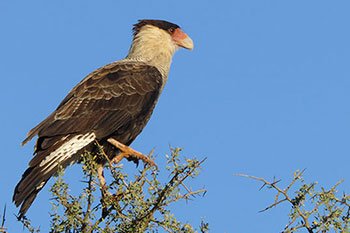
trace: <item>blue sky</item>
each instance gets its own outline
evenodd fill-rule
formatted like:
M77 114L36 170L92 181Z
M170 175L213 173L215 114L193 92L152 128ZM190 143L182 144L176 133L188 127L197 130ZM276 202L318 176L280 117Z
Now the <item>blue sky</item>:
M202 217L210 223L211 232L280 232L287 222L288 206L261 213L257 213L273 200L273 194L268 191L258 191L261 184L232 175L239 172L269 178L274 176L282 178L282 184L287 183L295 170L306 168L306 181L318 181L327 188L342 178L346 180L339 190L349 192L350 176L349 172L350 136L350 73L349 64L350 60L349 1L262 1L258 0L240 1L94 1L90 0L30 1L0 1L0 13L1 123L2 168L0 172L0 210L6 202L8 209L6 224L11 232L22 232L22 227L12 215L18 211L11 202L13 189L31 157L34 142L22 148L20 143L28 131L53 111L71 88L90 72L103 65L125 57L130 44L132 24L143 18L165 19L178 24L194 39L195 49L191 52L182 49L175 55L167 85L151 120L146 128L133 144L134 148L146 153L155 147L158 163L162 163L170 145L183 147L185 156L208 157L200 177L193 183L194 187L205 187L208 191L205 197L177 204L174 209L182 221L198 225ZM48 226L49 196L47 186L39 195L28 214L35 225L40 225L44 233ZM79 166L68 169L75 174L79 174Z

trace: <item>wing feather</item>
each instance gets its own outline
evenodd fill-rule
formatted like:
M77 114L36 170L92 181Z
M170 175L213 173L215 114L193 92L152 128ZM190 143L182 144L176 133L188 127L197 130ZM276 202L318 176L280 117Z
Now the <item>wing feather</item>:
M88 146L95 140L103 139L111 135L126 134L125 143L132 141L141 131L149 117L159 96L163 82L161 74L156 68L140 62L114 62L93 72L84 79L75 87L71 91L52 114L30 131L22 144L27 142L37 135L38 137L35 154L21 180L16 187L13 199L17 206L22 205L20 210L21 216L25 213L39 192L51 176L56 173L59 165L67 165L75 160L74 154ZM70 149L70 142L80 144L74 149ZM135 122L139 124L139 129L135 131ZM94 138L79 139L90 135Z
M24 144L36 135L40 137L53 137L57 135L63 135L75 133L85 133L94 130L99 131L99 137L104 137L108 136L99 130L104 118L115 122L109 122L116 128L107 130L106 127L101 127L108 133L121 127L127 118L131 120L143 111L145 105L149 106L148 102L154 102L159 95L160 89L162 85L162 78L160 72L154 67L141 63L132 62L128 63L121 63L116 62L103 67L92 73L76 86L59 105L55 112L28 133L28 137L22 142ZM116 118L111 119L111 115Z

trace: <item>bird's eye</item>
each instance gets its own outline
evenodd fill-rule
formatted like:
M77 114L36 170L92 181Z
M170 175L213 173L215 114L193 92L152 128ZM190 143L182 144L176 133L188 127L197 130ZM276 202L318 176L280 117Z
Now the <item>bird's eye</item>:
M171 28L167 30L171 33L172 33L176 30L173 28Z

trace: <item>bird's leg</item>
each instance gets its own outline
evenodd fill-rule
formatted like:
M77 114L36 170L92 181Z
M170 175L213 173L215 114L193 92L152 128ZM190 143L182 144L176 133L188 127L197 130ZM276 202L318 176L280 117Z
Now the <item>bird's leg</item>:
M104 177L103 165L102 164L98 164L97 171L98 177L100 184L101 189L105 189L106 187L106 181Z
M103 164L98 164L97 171L99 182L100 182L101 194L102 197L100 201L101 201L102 207L102 217L103 219L106 215L107 211L107 207L105 202L108 197L112 195L108 192L108 190L106 184L106 180L105 180L103 168Z
M139 152L135 150L128 146L127 146L112 138L107 139L107 141L120 150L120 151L121 152L110 161L116 164L118 163L124 158L134 157L141 160L145 163L149 164L152 166L156 166L156 165L153 160L152 160L146 156Z

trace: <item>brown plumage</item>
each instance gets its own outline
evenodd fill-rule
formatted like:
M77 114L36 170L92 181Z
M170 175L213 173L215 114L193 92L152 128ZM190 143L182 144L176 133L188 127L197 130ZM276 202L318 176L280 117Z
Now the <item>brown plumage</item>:
M112 158L118 154L118 150L114 148L107 142L107 138L113 138L126 145L130 145L135 138L140 134L150 117L167 78L172 57L178 47L193 48L192 40L176 25L165 21L155 20L142 20L134 26L134 38L128 56L123 60L109 64L91 73L76 86L71 91L52 114L29 132L23 144L27 142L37 135L38 136L34 156L15 189L13 200L16 206L21 206L19 218L24 215L34 200L37 194L44 186L51 176L57 172L59 166L64 167L72 163L79 161L81 152L88 150L94 150L96 140L107 149L108 156Z

